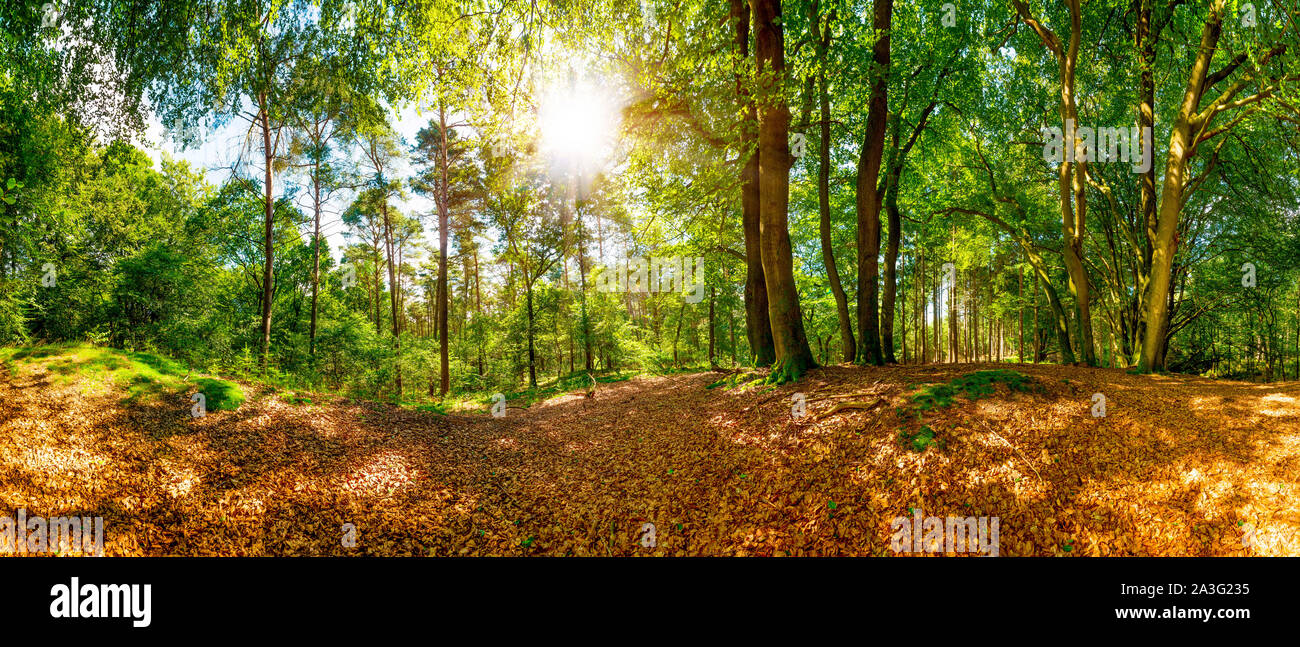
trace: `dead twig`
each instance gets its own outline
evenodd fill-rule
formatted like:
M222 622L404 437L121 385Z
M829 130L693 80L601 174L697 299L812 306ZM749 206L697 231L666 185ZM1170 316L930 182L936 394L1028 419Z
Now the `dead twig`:
M1017 454L1021 457L1024 462L1033 470L1040 481L1040 485L1045 483L1035 466L1025 456L1021 451L1001 436L985 423L981 421L981 423L989 433L1001 440Z

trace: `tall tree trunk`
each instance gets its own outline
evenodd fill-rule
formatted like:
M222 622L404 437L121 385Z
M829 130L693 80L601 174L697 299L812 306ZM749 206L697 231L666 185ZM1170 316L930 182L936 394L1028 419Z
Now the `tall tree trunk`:
M440 369L439 394L445 396L449 390L448 300L447 261L449 218L449 175L448 144L446 121L446 106L439 102L440 134L439 162L442 179L439 188L440 197L438 206L439 216L439 246L437 300L437 324L440 348Z
M1172 265L1177 249L1177 232L1186 184L1187 163L1194 148L1193 129L1207 125L1214 113L1213 106L1204 117L1196 114L1206 87L1208 69L1221 34L1224 0L1214 0L1202 32L1197 55L1189 74L1187 86L1171 132L1156 232L1153 240L1152 275L1145 294L1146 328L1144 332L1140 368L1144 372L1163 369L1165 364Z
M833 252L833 247L829 198L829 181L831 169L830 153L831 143L830 125L831 117L827 75L826 71L827 55L832 36L831 24L834 19L834 11L827 17L824 31L818 9L820 3L815 0L810 5L809 16L813 40L816 47L819 66L817 76L817 82L820 117L819 165L818 172L819 228L822 255L831 291L835 300L841 340L841 362L852 363L856 358L856 343L846 295L842 285Z
M788 148L788 130L790 114L781 89L785 71L783 31L780 0L751 0L754 25L760 98L759 105L759 161L760 239L775 357L771 378L776 383L797 380L806 369L816 366L805 332L793 272L792 250L788 228L789 172L792 160Z
M1087 365L1096 366L1096 360L1090 311L1089 279L1082 262L1083 242L1086 232L1087 200L1087 161L1077 159L1077 105L1075 93L1078 52L1082 35L1081 0L1066 0L1070 13L1070 36L1068 44L1063 44L1057 34L1034 18L1027 4L1021 0L1011 0L1022 20L1036 33L1042 43L1058 60L1060 79L1060 100L1059 109L1062 122L1063 158L1058 168L1058 183L1063 239L1062 251L1069 279L1069 289L1074 296L1082 358Z
M395 249L392 236L392 224L387 202L386 194L380 204L383 212L384 232L384 242L387 259L387 267L390 291L390 300L394 349L396 354L395 361L395 387L399 402L403 394L403 389L401 365L400 321L399 298L400 287L397 281L395 261Z
M886 246L884 274L884 284L881 307L881 338L884 361L891 364L897 363L894 351L894 340L895 308L897 289L897 267L901 237L901 216L897 202L898 188L898 180L897 173L902 169L896 169L890 172L884 199L884 204L888 219L888 236Z
M534 337L533 288L533 282L524 277L527 284L526 297L527 319L528 365L529 385L534 388L537 386L536 373L536 357Z
M881 199L878 183L888 117L888 88L893 0L879 0L873 4L874 16L873 26L877 36L873 49L872 82L865 136L861 149L857 169L856 202L857 223L858 273L857 295L859 362L882 365L886 362L881 348L879 318L879 260L881 225L879 214Z
M1024 345L1023 326L1025 314L1023 280L1023 271L1018 271L1018 299L1020 306L1018 313L1018 362L1025 363Z
M757 108L747 88L742 65L738 64L736 75L737 95L745 113L742 122L742 150L750 153L741 171L742 221L747 271L744 295L746 314L746 331L754 366L768 366L776 359L770 319L761 243L758 126ZM748 60L751 11L745 0L731 0L731 17L736 29L735 41L738 60L742 62Z
M1154 86L1155 44L1159 34L1152 34L1152 0L1137 0L1135 42L1138 55L1139 72L1137 118L1138 133L1145 133L1147 128L1154 129ZM1139 213L1143 232L1140 262L1135 293L1139 299L1149 283L1157 221L1156 214L1157 200L1155 186L1156 176L1154 162L1145 171L1138 174L1137 179L1139 187ZM1140 343L1134 344L1126 335L1125 343L1129 351L1126 361L1132 364L1140 363ZM1145 313L1139 303L1137 320L1132 333L1140 341L1145 331ZM1151 143L1144 139L1142 145L1149 148ZM1148 150L1146 154L1153 155L1153 151ZM1130 151L1134 156L1139 154L1135 151Z
M265 169L264 182L264 256L263 289L261 326L262 338L260 363L263 370L267 368L269 352L273 296L274 296L273 277L273 259L274 255L273 236L273 227L274 223L272 174L274 151L272 146L269 122L269 104L267 96L265 91L258 96L261 111Z

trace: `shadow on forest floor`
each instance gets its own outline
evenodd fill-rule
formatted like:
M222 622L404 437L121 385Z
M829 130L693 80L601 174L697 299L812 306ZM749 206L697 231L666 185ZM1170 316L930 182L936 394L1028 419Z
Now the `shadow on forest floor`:
M1259 384L1048 365L987 364L821 368L792 385L707 390L717 372L636 378L552 398L495 418L488 415L448 416L334 398L293 405L273 393L254 393L241 408L192 419L187 395L170 392L147 402L59 379L62 368L34 363L0 373L0 501L34 515L104 516L106 555L890 555L891 521L920 509L924 516L998 517L1000 555L1293 555L1300 522L1295 495L1300 469L1300 383ZM1033 377L1035 389L1022 394L998 385L993 395L907 416L915 389L990 369L1011 369ZM919 453L898 437L924 424L935 441ZM639 540L645 523L655 524L656 547L643 547ZM1105 396L1105 417L1092 416L1095 393ZM803 394L808 414L795 418L795 394ZM344 546L345 523L356 529L355 547ZM867 407L826 413L846 401Z

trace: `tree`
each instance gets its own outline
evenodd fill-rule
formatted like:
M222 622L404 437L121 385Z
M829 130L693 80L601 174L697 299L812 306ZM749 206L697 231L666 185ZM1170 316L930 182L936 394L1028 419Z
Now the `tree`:
M805 370L817 366L808 345L794 281L793 262L788 226L789 172L792 161L788 145L790 113L782 93L786 72L780 0L751 0L750 4L755 31L759 146L759 193L760 237L764 275L775 354L771 378L776 383L798 380Z
M439 229L435 324L440 344L441 363L440 368L439 395L446 395L450 386L448 339L448 239L451 230L451 214L465 209L478 196L477 177L478 170L474 165L468 148L449 119L446 102L439 102L436 117L417 133L414 149L417 164L424 168L412 183L415 191L432 196L436 205ZM431 379L429 395L433 395L434 384Z
M401 182L385 175L391 168L399 154L397 139L385 115L371 114L359 129L359 141L364 158L373 174L370 183L378 198L388 275L393 343L395 355L395 372L394 387L398 398L402 398L403 390L401 363L402 359L401 340L402 325L401 290L397 272L398 262L395 241L399 215L389 209L389 197L401 190Z
M856 192L858 263L857 311L858 315L859 362L883 365L885 361L880 340L879 313L879 260L881 229L879 214L881 195L878 187L879 173L883 155L888 114L888 93L890 58L890 46L893 0L879 0L873 4L874 12L873 25L876 35L869 74L872 81L866 130L859 157Z
M809 20L817 65L816 82L820 121L818 183L819 232L823 261L831 291L835 301L841 339L841 362L850 363L856 361L856 344L845 291L841 283L840 276L834 257L831 233L830 192L831 156L831 113L828 74L828 53L831 47L833 26L837 12L833 6L824 18L819 13L820 0L813 0L809 6Z

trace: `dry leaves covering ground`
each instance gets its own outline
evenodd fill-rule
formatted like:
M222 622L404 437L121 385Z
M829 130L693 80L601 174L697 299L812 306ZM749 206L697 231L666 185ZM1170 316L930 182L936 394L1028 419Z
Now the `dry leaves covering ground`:
M1002 364L879 368L832 367L811 372L801 383L775 389L706 389L717 373L651 378L601 385L593 399L568 395L497 419L484 415L442 416L341 399L293 406L270 394L252 392L242 408L193 420L184 394L141 405L122 405L118 392L86 385L55 386L39 365L0 375L0 515L25 507L29 515L105 517L105 555L890 555L891 520L919 507L926 516L998 516L1002 555L1296 555L1300 524L1296 495L1300 468L1300 383L1258 384L1058 366L1017 366L1045 388L1039 393L1009 393L1003 385L993 397L958 403L925 418L946 442L918 454L898 443L895 410L912 388ZM879 407L818 418L849 392L884 399ZM655 523L657 547L645 549L637 539L644 522ZM806 393L809 416L791 418L791 395ZM1108 398L1105 418L1090 415L1094 391ZM356 526L355 547L341 545L346 522Z

